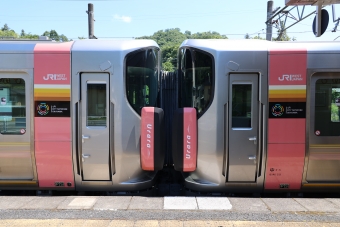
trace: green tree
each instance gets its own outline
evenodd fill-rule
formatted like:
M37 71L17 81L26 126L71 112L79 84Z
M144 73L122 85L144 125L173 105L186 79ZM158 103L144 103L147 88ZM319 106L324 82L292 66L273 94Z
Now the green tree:
M39 35L35 34L34 34L29 33L23 36L20 36L20 38L25 39L30 39L35 40L39 39Z
M3 38L8 38L19 39L17 38L24 39L32 39L36 40L39 39L39 35L36 34L26 33L24 29L21 30L20 34L17 34L14 30L10 29L7 23L6 22L0 30L0 37ZM42 36L46 36L50 38L50 39L54 39L56 41L65 42L69 41L67 37L64 35L63 34L59 35L58 34L55 30L50 30L52 31L45 31Z
M49 38L56 41L60 41L60 38L58 34L55 30L51 30L50 33L50 34Z
M50 32L49 31L46 31L41 35L44 36L50 37Z
M0 37L3 37L14 38L14 39L18 37L18 34L14 32L16 31L10 29L7 24L3 24L5 25L1 28L0 33Z
M26 34L24 30L25 29L22 29L20 35L20 37L22 37L26 36Z
M255 39L266 40L266 39L259 36L256 36L251 39Z
M22 29L20 35L20 39L32 39L34 40L39 39L39 35L35 34L27 33L23 30L25 29Z
M189 30L182 33L179 28L174 28L170 29L160 30L149 36L142 36L135 39L151 39L157 42L161 49L162 53L162 66L164 70L169 71L173 70L177 64L177 54L179 47L184 40L189 39L227 39L227 37L216 32L204 32L200 33L200 32L192 34ZM170 63L172 66L171 68Z
M51 31L46 31L41 35L43 36L47 36L48 38L59 42L59 41L61 42L65 42L69 41L67 37L66 36L62 34L63 35L59 35L56 30L49 30Z
M213 31L214 32L208 31L210 32L201 32L203 33L198 32L193 34L189 37L187 38L194 39L226 39L228 38L224 35L222 35L218 33Z
M186 39L187 39L186 35L182 33L181 33L179 28L172 28L174 29L170 29L160 30L156 32L151 36L144 36L136 38L138 39L151 39L157 42L160 47L166 46L177 45L178 45Z
M278 37L274 38L273 37L273 41L291 41L291 39L287 34L287 33L285 29L284 23L283 21L279 21L280 25L280 26L278 27L282 29L278 30ZM284 30L283 32L279 32L282 30ZM295 37L294 40L292 41L295 41Z
M162 69L165 71L169 71L170 72L174 70L174 67L172 63L168 61L169 62L166 62L162 63Z
M59 34L59 41L64 42L68 42L69 40L65 35L61 34L60 36Z
M9 31L10 29L7 24L6 22L3 27L2 26L1 31Z

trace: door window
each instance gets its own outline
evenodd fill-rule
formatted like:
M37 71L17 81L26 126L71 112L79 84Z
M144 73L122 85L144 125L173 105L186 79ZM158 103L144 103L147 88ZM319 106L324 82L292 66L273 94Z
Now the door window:
M232 128L251 128L251 117L252 91L252 85L250 84L233 84L232 87Z
M26 112L25 89L25 81L20 78L0 78L0 134L17 135L23 135L26 131Z
M106 101L106 84L100 83L102 84L96 84L88 83L87 86L87 93L88 91L87 98L87 126L107 126Z

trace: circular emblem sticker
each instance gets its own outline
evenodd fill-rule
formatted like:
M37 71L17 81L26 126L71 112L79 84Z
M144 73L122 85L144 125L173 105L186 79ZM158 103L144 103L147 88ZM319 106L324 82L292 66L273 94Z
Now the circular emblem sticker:
M279 104L275 104L272 108L272 114L273 116L278 117L282 116L284 112L284 108L283 106Z
M21 129L20 132L22 134L23 134L27 131L25 129Z
M322 133L318 130L316 130L315 133L316 136L318 136Z
M44 116L48 114L50 109L49 105L48 105L45 103L40 103L37 107L37 111L39 115Z

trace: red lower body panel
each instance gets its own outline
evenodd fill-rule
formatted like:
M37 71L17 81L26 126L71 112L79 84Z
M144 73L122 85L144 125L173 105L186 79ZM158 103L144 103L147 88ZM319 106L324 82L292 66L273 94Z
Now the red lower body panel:
M265 189L300 189L301 187L305 154L305 131L306 119L269 119L268 132L268 141L267 162L265 178Z
M265 189L279 189L283 188L288 189L301 189L301 184L303 172L303 166L305 154L305 144L268 144L268 158L266 172Z
M55 118L51 117L49 118L35 117L35 153L39 186L40 187L46 187L51 188L55 187L60 188L74 188L74 180L72 160L72 154L71 129L70 131L71 125L70 118ZM68 185L69 182L71 186Z

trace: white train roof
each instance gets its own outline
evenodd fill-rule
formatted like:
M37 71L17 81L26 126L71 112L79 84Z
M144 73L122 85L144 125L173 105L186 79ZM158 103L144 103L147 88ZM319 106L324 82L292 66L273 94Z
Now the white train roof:
M240 51L257 51L280 50L294 50L305 49L309 52L316 52L333 53L335 52L340 53L340 42L336 41L322 42L296 42L298 41L290 42L280 42L252 39L233 40L223 39L189 39L184 41L181 45L181 47L191 47L207 51L207 52Z
M151 40L138 39L132 40L103 40L97 39L99 40L89 39L85 39L83 40L79 40L75 41L73 46L72 48L72 52L75 51L125 51L129 50L132 51L138 49L140 49L146 47L159 47L155 41Z
M34 51L34 49L35 45L40 41L0 41L0 53L4 54L7 53L33 53Z
M70 51L120 51L124 50L128 51L128 50L132 51L136 49L147 47L159 47L155 41L151 40L135 39L137 40L101 40L88 39L84 40L79 40L75 41ZM35 47L37 43L44 43L50 45L58 45L58 42L44 42L36 40L32 41L19 41L0 41L0 53L33 53Z

